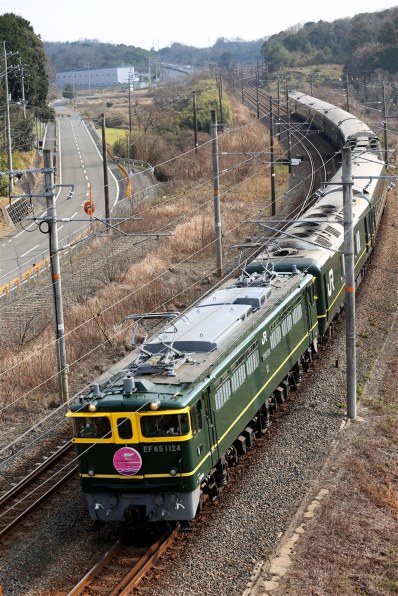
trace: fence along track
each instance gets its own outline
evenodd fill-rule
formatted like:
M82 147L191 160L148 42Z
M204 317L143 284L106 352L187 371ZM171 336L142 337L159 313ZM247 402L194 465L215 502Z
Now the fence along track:
M148 548L139 547L127 544L124 538L120 538L66 596L73 596L94 594L103 594L107 596L128 595L133 588L137 586L145 575L152 567L174 540L179 528L178 523L175 528L167 531Z
M69 441L61 447L7 492L0 497L0 539L13 529L52 494L58 490L67 480L76 474L78 468L75 459L74 445Z

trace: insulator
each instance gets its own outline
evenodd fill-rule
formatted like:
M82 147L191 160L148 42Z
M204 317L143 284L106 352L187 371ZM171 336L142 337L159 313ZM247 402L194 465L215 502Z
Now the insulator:
M134 379L135 378L130 375L124 377L123 380L124 393L127 394L132 394L135 389L135 384Z
M91 387L92 393L94 398L100 397L101 395L101 393L100 388L98 383L95 383L91 385Z

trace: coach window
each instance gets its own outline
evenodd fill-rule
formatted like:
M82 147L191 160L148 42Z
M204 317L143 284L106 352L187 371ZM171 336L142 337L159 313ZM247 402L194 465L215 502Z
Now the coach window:
M133 436L132 426L131 421L129 418L118 418L117 421L118 434L121 439L131 439Z
M341 262L341 277L344 278L345 276L345 258L343 254L342 254L340 258Z

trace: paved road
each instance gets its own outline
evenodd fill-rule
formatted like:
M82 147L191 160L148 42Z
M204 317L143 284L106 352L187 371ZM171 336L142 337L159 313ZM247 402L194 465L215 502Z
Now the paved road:
M92 198L96 206L95 215L100 216L104 209L103 164L102 155L93 137L92 133L81 119L79 113L71 109L63 100L54 105L57 115L57 125L50 125L46 130L45 147L53 150L56 157L57 176L56 184L74 185L74 193L71 199L67 197L72 187L65 187L56 189L57 218L71 218L72 222L60 222L58 227L60 246L69 242L70 237L85 226L88 218L81 207L89 195L91 185ZM14 234L0 240L0 286L18 276L34 264L48 256L48 235L41 233L36 222L24 220L21 227L18 226ZM108 173L110 207L118 201L119 186L111 166ZM46 204L45 198L33 198L34 214L37 216L45 214ZM57 128L58 152L54 151Z

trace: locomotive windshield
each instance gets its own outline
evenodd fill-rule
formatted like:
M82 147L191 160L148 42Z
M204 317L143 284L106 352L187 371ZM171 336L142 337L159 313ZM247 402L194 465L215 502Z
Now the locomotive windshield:
M141 429L142 435L148 437L171 436L181 436L189 433L189 425L188 416L185 412L184 414L175 414L153 415L143 416L141 419Z
M111 427L109 418L105 417L81 417L73 419L74 431L74 436L78 438L88 438L107 439L111 437Z

